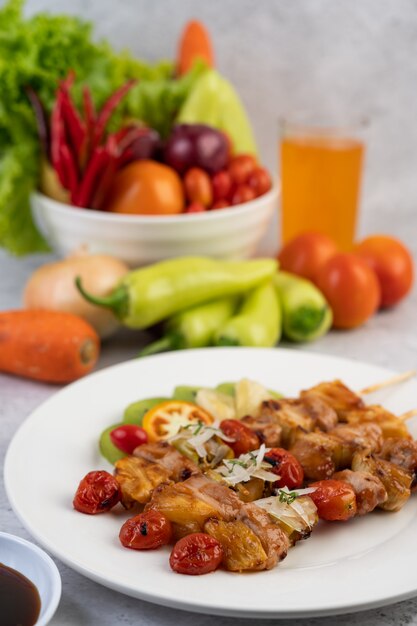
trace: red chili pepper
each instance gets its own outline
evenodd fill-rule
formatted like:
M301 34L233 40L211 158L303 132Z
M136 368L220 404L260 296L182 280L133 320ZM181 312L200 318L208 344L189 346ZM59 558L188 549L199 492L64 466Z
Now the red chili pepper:
M88 86L83 86L83 96L84 118L87 130L87 132L91 132L95 123L96 119L96 113L94 103L92 97L91 92Z
M105 147L104 147L108 157L107 163L103 164L101 173L97 174L95 185L90 203L90 207L97 210L101 209L105 198L118 168L118 147L116 134L108 136Z
M124 97L137 81L133 80L130 80L110 96L103 106L98 116L94 133L94 146L97 146L101 142L105 129L114 110Z
M104 168L108 164L109 156L105 148L106 147L97 147L93 153L90 159L83 175L83 178L75 196L74 201L74 205L86 208L91 208L89 205L97 180Z
M29 85L24 88L34 111L37 126L38 134L41 143L42 149L47 158L50 158L50 135L48 121L45 109L38 95L35 91L32 86Z
M78 160L86 138L86 128L79 115L76 109L67 88L61 88L62 94L62 115L67 133L68 141L73 150Z
M77 191L78 183L78 174L76 165L72 154L70 150L66 144L62 144L60 150L61 162L65 173L66 187L70 194L71 201L73 202Z

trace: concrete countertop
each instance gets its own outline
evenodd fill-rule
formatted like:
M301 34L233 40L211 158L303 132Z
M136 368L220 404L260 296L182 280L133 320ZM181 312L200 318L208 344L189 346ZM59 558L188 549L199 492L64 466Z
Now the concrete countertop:
M261 621L204 616L161 607L127 597L92 582L58 562L63 582L63 596L58 610L50 626L97 626L133 625L166 626L181 623L185 626L233 626L242 625L253 626ZM361 329L348 333L332 332L320 341L306 347L310 351L341 355L402 371L415 368L417 363L417 292L394 310L380 314ZM53 387L0 375L0 530L31 539L10 508L4 490L2 477L4 456L9 442L19 426L32 410L57 390ZM417 599L379 609L346 616L290 621L293 626L329 626L333 625L394 626L417 625ZM0 252L0 310L19 307L22 287L33 269L50 258L45 256L14 259ZM140 333L121 333L103 346L100 368L135 356L144 338ZM392 215L380 215L379 231L401 233L417 257L417 238L411 236L417 232L417 214L397 221L391 226ZM278 622L284 625L284 621L266 619L265 623ZM346 586L348 581L339 581Z

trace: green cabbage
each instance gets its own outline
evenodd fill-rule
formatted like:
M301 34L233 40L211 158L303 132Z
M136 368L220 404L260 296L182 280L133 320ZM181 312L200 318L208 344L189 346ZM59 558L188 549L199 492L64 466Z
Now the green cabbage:
M112 128L118 127L124 118L136 118L157 129L163 137L167 135L178 111L198 78L205 69L201 64L181 79L173 79L173 65L169 60L150 65L135 59L127 52L115 52L106 41L93 41L91 24L74 17L63 15L39 14L29 18L23 16L23 0L8 0L0 12L0 245L16 255L45 250L47 246L33 224L29 206L29 195L37 184L40 162L39 147L34 116L24 90L26 85L33 86L49 112L53 104L57 81L65 77L71 68L76 74L75 97L79 102L83 84L89 84L97 108L116 89L131 77L139 80L131 92L112 118Z

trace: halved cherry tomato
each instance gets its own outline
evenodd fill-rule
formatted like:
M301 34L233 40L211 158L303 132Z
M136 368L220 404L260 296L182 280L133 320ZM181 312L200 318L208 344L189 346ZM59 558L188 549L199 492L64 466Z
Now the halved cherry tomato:
M314 282L321 267L333 256L338 252L336 244L331 238L324 234L316 232L305 232L288 241L282 248L278 256L281 269L301 276Z
M319 517L324 520L331 521L346 521L355 515L357 510L356 497L354 490L349 484L336 480L331 479L314 482L308 486L316 490L308 495L313 501L317 508Z
M217 569L223 558L223 550L221 545L216 539L205 533L194 533L181 538L175 545L170 556L170 566L175 572L188 575L199 575L208 573Z
M386 308L394 305L402 299L410 290L412 286L414 277L413 259L408 249L398 240L389 236L379 235L375 235L366 238L355 246L354 252L363 259L376 274L381 288L381 307Z
M170 521L162 514L158 511L154 510L150 510L144 513L141 513L127 520L122 526L119 534L119 538L123 546L129 548L137 550L142 550L155 549L167 544L171 541L172 535L172 526Z
M250 174L247 180L247 185L254 190L256 197L263 195L271 189L272 185L270 174L266 168L258 167Z
M177 432L179 427L184 426L193 422L201 422L205 424L210 424L215 420L209 413L194 403L183 401L170 400L161 403L149 410L145 415L143 419L142 426L148 436L149 441L161 441L166 439Z
M260 442L259 438L254 431L253 431L244 424L238 420L230 419L224 420L220 423L220 428L225 435L235 440L231 442L227 442L227 444L233 451L236 457L246 453L252 450L257 450L260 446Z
M232 188L232 180L230 174L226 170L222 170L213 175L212 179L213 197L214 201L223 200L229 200L231 194Z
M233 183L236 185L241 185L246 183L250 175L258 166L257 162L254 156L247 154L242 154L236 156L232 158L229 164L228 169L230 175Z
M255 192L249 185L243 184L237 187L234 191L232 195L231 201L233 205L241 204L253 200L255 197Z
M107 512L120 501L120 493L119 486L115 478L106 471L91 471L80 482L73 501L73 505L76 510L80 512L92 515Z
M126 424L116 428L110 432L110 438L112 443L119 449L128 454L132 454L135 448L148 442L148 438L144 429L134 424Z
M192 203L196 202L208 208L213 202L213 194L212 183L208 174L202 169L194 166L187 171L183 179L186 196L191 204Z
M304 472L302 467L294 455L282 448L272 448L265 453L264 460L272 465L272 472L280 476L276 483L274 483L274 487L288 487L288 489L294 489L299 488L302 486L304 479Z
M316 277L316 283L331 306L333 313L333 325L337 328L353 328L362 324L376 312L380 304L380 287L375 273L364 260L352 254L346 253L338 253L321 266Z

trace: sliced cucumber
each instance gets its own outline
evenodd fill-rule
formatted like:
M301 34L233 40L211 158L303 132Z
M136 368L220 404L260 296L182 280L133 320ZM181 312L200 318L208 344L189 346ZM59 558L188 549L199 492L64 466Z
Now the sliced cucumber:
M143 421L144 416L147 412L149 410L155 406L165 401L170 400L170 398L164 397L154 397L156 398L151 398L137 401L130 404L125 410L123 416L123 423L135 424L136 425L141 426Z
M111 431L120 426L123 426L124 423L120 422L112 425L103 431L100 437L99 442L99 446L100 452L104 458L106 458L110 463L114 465L116 461L127 456L125 452L116 447L111 441L110 436Z
M174 388L173 399L176 400L190 402L196 402L196 396L198 392L203 387L191 386L181 385Z

